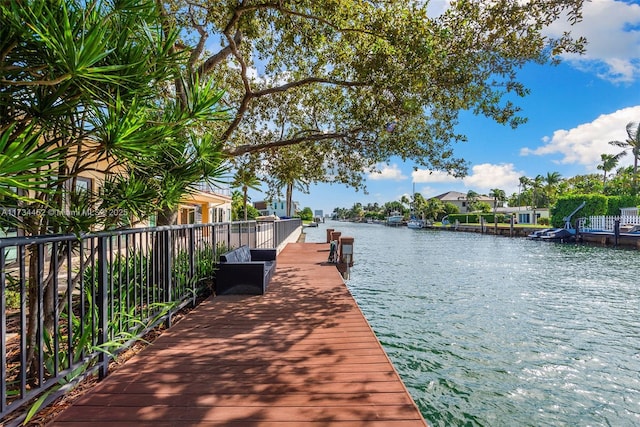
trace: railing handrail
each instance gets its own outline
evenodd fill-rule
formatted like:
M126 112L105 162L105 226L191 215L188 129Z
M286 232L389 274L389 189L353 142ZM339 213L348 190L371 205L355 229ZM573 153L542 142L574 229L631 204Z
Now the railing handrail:
M170 325L173 314L189 304L195 305L199 293L213 286L217 259L220 251L246 244L251 247L277 248L303 227L300 218L266 223L250 221L137 228L104 231L75 235L20 236L0 238L0 289L2 296L0 318L0 375L4 379L0 384L0 417L18 413L26 403L54 389L66 375L77 370L87 359L93 363L84 372L98 371L101 377L106 375L111 356L98 349L110 342L112 354L116 354L131 344L130 330L139 336L162 321ZM15 322L10 323L7 308L7 290L20 294ZM49 394L45 404L65 393L66 387ZM9 426L16 425L24 419L24 409L19 417L3 424ZM88 343L77 344L75 340L88 340ZM10 344L13 356L8 359ZM31 318L29 313L37 313L37 317ZM45 320L46 310L52 310Z
M202 224L186 224L151 227L144 227L120 229L101 231L97 232L83 233L78 235L74 234L52 234L32 236L16 236L0 238L0 248L10 246L25 245L42 242L52 242L73 241L85 239L104 237L111 237L121 235L135 234L143 232L158 232L172 230L194 229L209 225L215 226L218 225L230 224L234 225L239 224L254 224L260 222L253 220L244 221L222 222ZM296 221L294 220L281 220L284 221Z
M614 231L614 227L615 221L620 221L620 224L640 225L640 216L632 215L601 215L599 216L591 216L579 219L580 228L588 230Z

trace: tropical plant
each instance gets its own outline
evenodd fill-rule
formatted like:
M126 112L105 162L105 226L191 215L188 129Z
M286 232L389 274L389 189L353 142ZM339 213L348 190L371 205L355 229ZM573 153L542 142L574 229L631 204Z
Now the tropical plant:
M494 198L494 205L493 210L495 215L496 210L498 206L499 202L502 203L506 200L506 195L504 190L495 188L490 190L489 196Z
M496 211L497 213L498 202L503 203L506 199L506 195L504 190L495 188L490 190L489 196L494 198L493 206L494 222L496 225L497 223L497 218Z
M469 190L466 195L467 212L472 212L478 209L477 205L479 200L480 194L473 190Z
M530 184L532 188L533 194L532 200L533 214L533 224L535 225L537 222L537 214L536 210L539 206L539 198L544 180L544 177L541 175L537 175L531 182Z
M411 216L425 220L425 211L428 203L426 199L421 194L414 191L411 198L410 205L410 212Z
M593 193L598 194L602 194L605 190L600 176L596 174L588 174L586 175L577 175L573 177L566 178L563 182L566 186L565 190L561 193L564 195L575 194L589 194ZM608 185L606 190L608 194L615 186Z
M400 199L400 202L405 208L408 207L412 206L412 203L410 199L407 195L402 195Z
M634 175L633 166L629 166L627 167L621 167L617 169L615 175L610 176L606 190L606 194L611 195L623 196L624 195L634 195Z
M301 219L304 221L311 221L314 219L312 210L310 207L306 207L302 209L299 214Z
M454 204L449 202L445 202L443 206L444 210L444 213L447 215L460 213L460 210L458 206Z
M361 219L364 215L364 211L361 203L358 202L353 205L348 214L350 219Z
M248 164L242 164L237 170L235 174L231 185L234 188L241 188L243 197L244 217L245 222L248 219L247 206L249 198L248 193L249 190L258 190L260 187L260 181L257 177L252 167Z
M529 204L525 201L523 204L523 197L527 191L527 189L531 186L532 182L530 178L525 176L521 176L519 179L519 187L518 202L518 206L522 206L533 205L533 200L529 200Z
M558 186L562 180L562 175L558 172L548 172L546 176L542 177L545 184L544 190L547 198L547 205L549 209L554 201L557 190L556 190Z
M626 125L627 139L624 141L610 141L609 144L631 151L633 156L633 194L638 195L637 177L638 171L638 160L640 157L640 122L630 122Z
M603 188L606 187L607 175L610 171L614 170L617 166L621 157L625 156L627 153L626 151L622 151L616 155L606 154L601 154L601 164L597 165L597 169L603 171L602 184L603 182Z
M282 196L283 189L286 203L286 216L290 217L295 216L293 200L293 194L294 188L304 193L309 193L309 186L311 182L315 181L324 174L323 170L318 168L316 163L312 159L316 157L315 153L307 147L283 147L274 152L267 163L262 167L266 174L265 181L269 187L268 194L272 199L276 199Z
M422 211L425 218L435 221L441 218L446 211L444 205L440 199L435 198L431 198L426 201L426 205ZM457 212L457 206L456 209Z
M222 93L211 80L204 80L195 74L181 74L186 56L184 50L175 50L179 29L161 24L160 11L154 3L129 0L115 2L60 0L10 1L0 3L0 72L0 196L34 215L16 215L10 219L28 235L56 233L81 233L97 228L127 226L157 210L168 219L180 193L189 192L198 181L215 179L222 169L221 145L211 135L201 136L202 123L224 118L218 106ZM37 332L52 331L56 324L54 275L57 267L76 247L72 244L58 247L47 264L48 271L39 271L35 249L29 248L28 285L27 360L34 360ZM105 185L99 190L81 184L85 174L105 176ZM163 90L177 82L181 86L178 104L173 97L163 98ZM42 314L44 328L39 328L36 313ZM36 278L39 273L45 277L40 290ZM47 302L40 311L37 306L39 298Z

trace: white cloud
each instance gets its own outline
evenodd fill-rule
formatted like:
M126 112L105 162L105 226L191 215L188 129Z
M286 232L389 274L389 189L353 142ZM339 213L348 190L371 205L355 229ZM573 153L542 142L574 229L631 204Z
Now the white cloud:
M572 26L565 18L561 18L545 29L545 35L555 38L561 37L564 32L570 32L576 38L582 36L587 39L586 53L584 55L570 54L564 55L564 59L580 70L596 74L599 78L617 83L631 83L640 77L640 4L632 1L614 0L589 0L584 2L582 10L583 20ZM432 0L428 5L429 16L437 16L443 13L450 5L450 0Z
M412 179L414 183L445 183L458 182L459 180L445 172L439 171L423 170L425 169L419 169L412 172Z
M627 139L626 126L629 122L637 121L640 116L640 105L623 109L610 114L599 115L593 122L581 124L569 130L561 129L554 132L552 137L545 136L542 141L544 144L537 148L523 148L520 153L522 156L533 155L543 156L548 155L560 155L559 164L575 164L584 165L586 170L595 172L597 164L601 161L600 155L605 153L614 154L620 152L620 148L610 145L609 141L623 141ZM631 156L627 156L619 164L624 165L631 162Z
M496 164L484 163L472 167L469 175L464 178L457 178L440 171L432 171L420 169L412 173L413 182L418 183L441 184L457 184L480 193L487 193L492 189L497 188L502 189L508 194L517 190L517 186L520 177L525 175L524 172L515 170L514 164L510 163ZM425 186L419 191L423 194L430 194L434 192L433 187Z
M640 12L640 5L611 0L593 0L583 2L583 20L572 27L565 21L557 21L547 28L546 34L552 37L560 37L564 31L570 31L574 37L583 36L587 39L586 53L581 56L573 54L564 55L566 59L576 67L585 71L592 72L602 79L618 83L630 83L640 77Z
M407 179L400 169L397 164L387 165L382 164L377 166L378 171L372 171L368 174L367 178L371 180L388 180L401 181Z
M473 166L470 175L463 179L464 185L468 188L481 193L487 193L492 189L496 188L504 190L508 195L516 190L519 178L525 174L520 171L515 171L513 163L495 164L486 163Z

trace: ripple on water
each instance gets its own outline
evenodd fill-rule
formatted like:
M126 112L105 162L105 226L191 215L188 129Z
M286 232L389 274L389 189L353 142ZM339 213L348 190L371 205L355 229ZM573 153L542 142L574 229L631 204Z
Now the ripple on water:
M640 284L640 252L571 245L563 245L475 234L396 228L365 224L331 223L330 227L355 238L355 264L347 284L393 362L426 419L433 426L602 426L640 426ZM325 226L308 231L307 242L325 242Z

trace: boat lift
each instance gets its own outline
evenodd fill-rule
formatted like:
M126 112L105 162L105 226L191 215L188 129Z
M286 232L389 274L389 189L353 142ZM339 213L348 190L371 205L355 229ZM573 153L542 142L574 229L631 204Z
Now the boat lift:
M571 218L581 209L586 205L586 201L583 201L578 207L567 216L566 215L563 219L564 223L565 223L564 228L568 230L572 230L573 228L571 221Z

